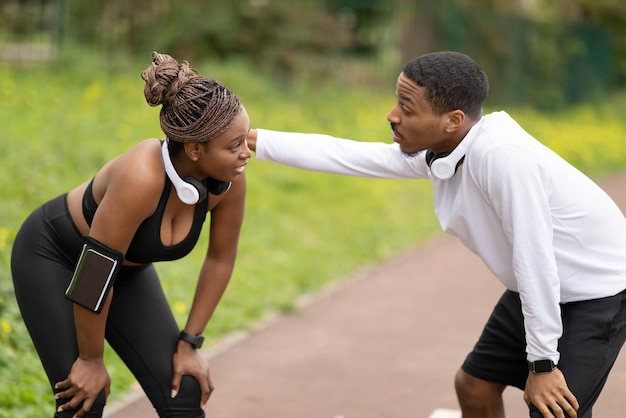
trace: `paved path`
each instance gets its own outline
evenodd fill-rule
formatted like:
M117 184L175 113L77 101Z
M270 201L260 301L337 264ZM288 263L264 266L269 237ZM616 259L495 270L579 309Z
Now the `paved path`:
M452 237L441 236L371 269L358 272L335 285L305 304L299 312L275 318L252 332L233 336L207 352L216 389L206 409L208 418L459 418L452 381L455 372L479 334L486 319L503 288L479 260ZM626 354L622 354L595 409L595 416L606 418L623 418L626 410ZM111 404L105 418L155 418L156 414L141 392L136 392L126 403ZM626 213L626 173L600 183ZM508 417L527 417L521 391L511 388L504 391Z

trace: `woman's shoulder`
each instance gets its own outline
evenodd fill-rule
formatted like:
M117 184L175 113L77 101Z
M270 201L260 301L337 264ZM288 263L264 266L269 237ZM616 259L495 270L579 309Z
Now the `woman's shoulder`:
M149 138L141 141L105 164L95 177L95 185L104 186L105 190L112 186L121 185L126 188L130 187L138 191L136 193L153 192L158 192L162 191L165 177L164 167L161 152L161 144L159 140L155 138Z
M163 171L163 162L161 154L161 144L159 140L155 138L149 138L141 141L136 144L108 162L102 169L113 174L119 173L124 174L128 171L140 176L147 171L158 170Z
M156 138L149 138L142 140L134 145L122 154L120 156L130 155L134 158L147 161L153 159L149 157L159 156L159 160L162 160L161 155L161 147L162 141ZM142 157L148 157L146 158L140 158Z

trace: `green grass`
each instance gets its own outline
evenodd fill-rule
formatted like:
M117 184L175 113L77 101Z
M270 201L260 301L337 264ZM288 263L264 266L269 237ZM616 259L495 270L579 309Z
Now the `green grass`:
M0 125L3 137L0 143L0 220L0 382L0 417L37 417L51 415L52 401L43 372L20 318L12 295L9 262L11 244L22 220L38 205L91 177L104 162L146 137L161 137L157 110L144 103L140 74L150 58L136 62L128 61L111 70L92 57L67 59L50 68L16 69L0 68ZM292 312L297 296L318 290L326 284L385 259L440 232L432 208L432 196L429 182L375 180L336 176L301 171L254 159L247 167L249 189L246 214L237 263L231 283L205 333L212 344L234 331L249 328L272 312ZM243 101L255 127L328 133L357 139L389 141L390 135L385 116L393 101L393 85L386 96L335 85L281 86L240 65L209 62L194 66L203 74L211 75L231 87ZM553 114L541 114L529 109L508 110L522 125L584 171L597 178L626 168L624 96L616 96L613 102L572 108ZM207 226L197 247L186 259L156 265L178 321L183 324L205 250ZM117 399L134 381L114 353L107 349L106 360L113 382L113 399Z

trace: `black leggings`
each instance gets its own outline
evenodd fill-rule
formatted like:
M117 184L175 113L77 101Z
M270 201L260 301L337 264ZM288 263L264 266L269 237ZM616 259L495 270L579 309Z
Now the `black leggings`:
M81 235L70 218L64 194L35 210L22 225L13 245L11 265L16 298L24 320L52 387L57 382L66 379L78 354L73 314L73 303L65 298L64 294L72 275L81 246ZM117 278L106 326L106 340L130 369L161 417L179 417L196 418L205 416L200 406L201 391L196 379L184 375L178 397L171 399L172 357L176 348L179 330L162 289L154 265L148 264L140 267L123 267ZM101 417L106 400L103 390L87 417ZM71 417L75 411L54 414L54 417ZM57 401L57 406L67 401Z

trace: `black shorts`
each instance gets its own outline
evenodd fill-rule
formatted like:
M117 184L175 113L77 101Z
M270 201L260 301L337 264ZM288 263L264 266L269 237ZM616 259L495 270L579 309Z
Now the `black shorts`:
M576 397L580 405L578 413L579 418L591 416L591 410L601 391L612 367L626 338L626 290L614 296L560 305L564 332L557 345L560 356L558 367L563 373L569 388ZM524 324L519 293L506 290L496 305L481 335L472 352L468 354L462 366L463 370L472 376L485 380L524 389L528 375Z

